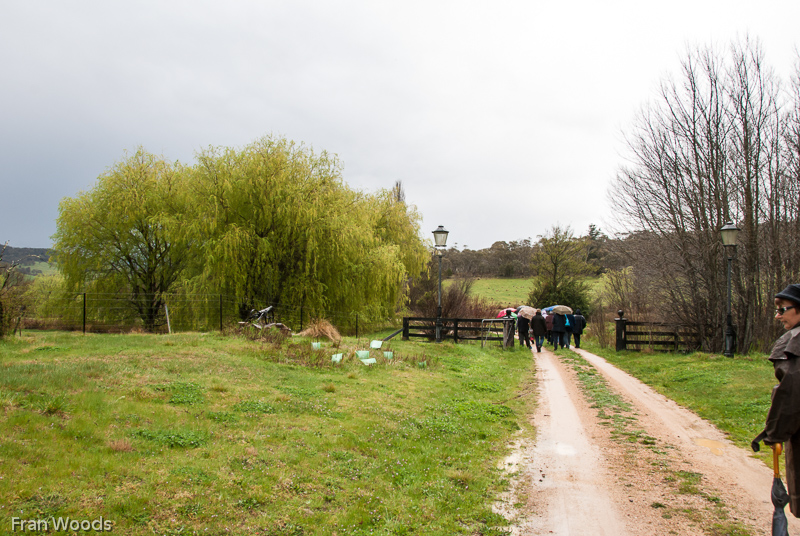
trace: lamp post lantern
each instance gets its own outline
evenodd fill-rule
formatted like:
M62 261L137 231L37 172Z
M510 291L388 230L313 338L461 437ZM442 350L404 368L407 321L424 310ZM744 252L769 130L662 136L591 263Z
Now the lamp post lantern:
M441 271L443 250L446 246L447 237L449 233L441 224L433 233L435 242L436 254L438 258L439 271L438 278L438 299L437 314L435 330L435 338L436 342L441 342L442 319L441 321L442 307L441 303L442 287Z
M740 230L731 222L727 222L721 229L722 242L726 253L727 261L727 310L724 347L723 354L727 357L733 357L736 344L736 335L734 327L732 323L731 296L731 270L732 260L736 250L738 234Z

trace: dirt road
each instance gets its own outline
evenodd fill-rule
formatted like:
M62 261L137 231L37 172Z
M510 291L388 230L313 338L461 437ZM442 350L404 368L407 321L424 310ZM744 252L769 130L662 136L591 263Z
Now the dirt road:
M504 465L513 474L511 494L496 508L512 521L513 535L704 535L769 535L773 508L769 498L773 471L746 451L733 445L718 429L600 358L582 350L575 350L585 361L557 356L548 350L533 354L537 364L538 402L533 421L538 434L534 443L520 441ZM800 534L800 522L787 511L790 534Z

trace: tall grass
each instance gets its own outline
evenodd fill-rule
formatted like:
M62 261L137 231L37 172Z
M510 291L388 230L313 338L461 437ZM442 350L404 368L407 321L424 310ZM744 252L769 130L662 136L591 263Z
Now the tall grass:
M363 366L353 352L369 348L369 341L344 338L337 347L325 342L320 350L311 349L311 339L260 341L206 334L150 335L90 335L39 333L0 343L0 506L0 527L9 530L12 516L30 520L48 516L111 520L118 534L502 534L505 521L490 510L492 501L506 484L497 468L512 434L524 425L529 399L514 397L522 383L530 380L530 353L490 347L391 341L372 353L378 364ZM332 353L346 354L341 364L331 363ZM383 350L392 350L393 359L383 358Z

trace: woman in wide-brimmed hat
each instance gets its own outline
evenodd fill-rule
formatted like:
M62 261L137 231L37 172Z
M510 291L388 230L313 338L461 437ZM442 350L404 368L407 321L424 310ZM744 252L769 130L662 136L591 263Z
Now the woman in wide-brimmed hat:
M773 388L771 405L768 412L765 429L752 442L753 450L759 451L758 443L763 440L766 445L784 443L786 478L788 486L790 510L795 517L800 517L800 410L800 342L800 284L791 284L775 296L775 316L783 325L787 332L777 340L773 347L769 357L773 364L779 384Z

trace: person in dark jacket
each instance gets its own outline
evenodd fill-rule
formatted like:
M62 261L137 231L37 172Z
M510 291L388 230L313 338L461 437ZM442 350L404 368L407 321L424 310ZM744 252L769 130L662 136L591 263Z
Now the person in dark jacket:
M552 341L554 345L554 350L557 350L559 346L563 349L567 343L566 332L566 315L555 313L553 316L552 337Z
M576 348L580 348L580 341L582 333L586 326L586 319L582 314L580 309L576 309L573 316L572 329L572 335L574 339L574 344Z
M552 336L553 316L551 313L545 314L546 330L546 340L552 344Z
M800 517L800 414L797 410L800 406L800 284L791 284L775 296L775 316L783 325L787 332L776 341L769 357L774 367L775 376L780 383L773 388L770 407L768 411L764 430L752 441L753 451L759 451L759 440L770 446L780 443L784 443L786 475L790 510L795 517Z
M545 319L542 315L541 310L538 308L534 316L531 320L531 328L534 341L538 352L540 352L544 342L547 331L547 327Z
M519 314L517 318L518 336L520 344L524 344L528 349L532 349L531 341L529 337L529 327L530 323L529 319Z

